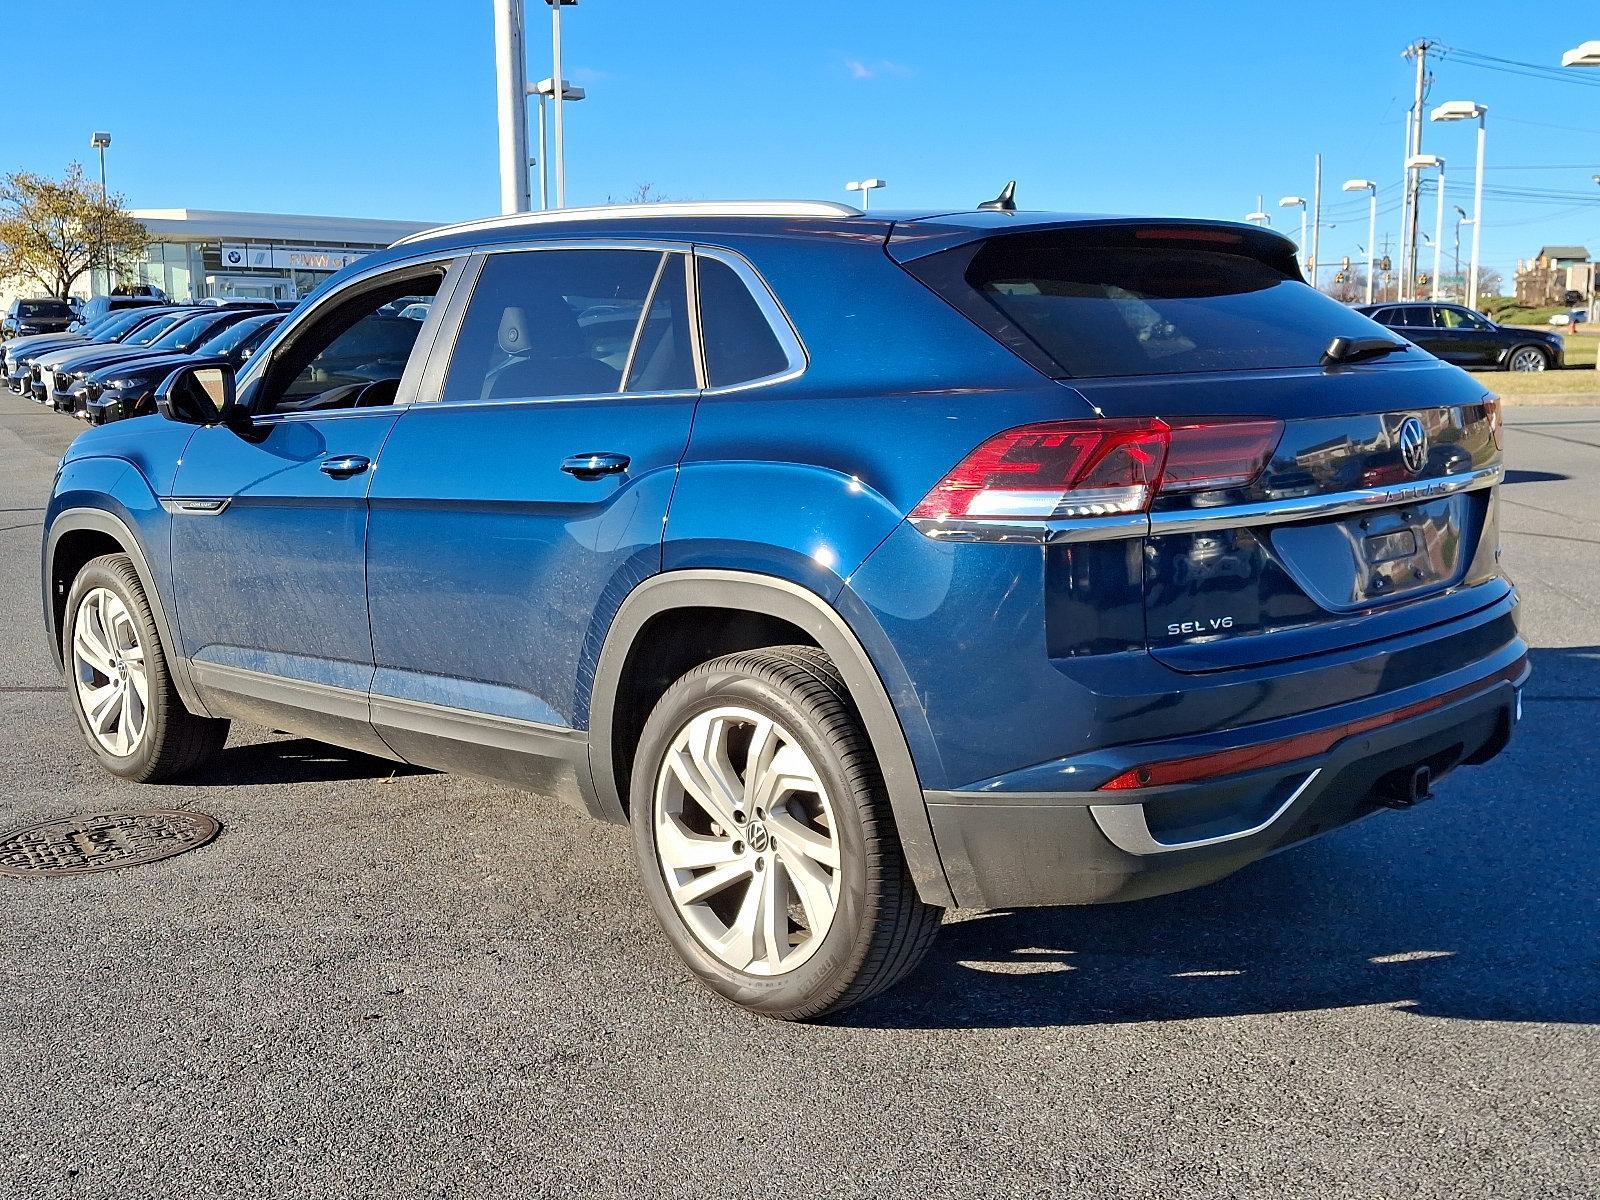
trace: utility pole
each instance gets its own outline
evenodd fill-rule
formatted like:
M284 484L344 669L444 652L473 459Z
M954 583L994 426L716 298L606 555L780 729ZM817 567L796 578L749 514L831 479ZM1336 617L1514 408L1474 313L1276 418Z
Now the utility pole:
M1425 96L1430 81L1427 74L1427 57L1434 44L1422 38L1405 49L1403 57L1415 60L1414 102L1408 113L1403 205L1400 286L1400 299L1411 299L1415 284L1419 246L1420 172L1409 165L1411 160L1422 153L1422 132Z
M1310 281L1314 290L1318 288L1320 229L1320 212L1322 188L1322 159L1319 152L1315 157L1315 164L1310 259Z

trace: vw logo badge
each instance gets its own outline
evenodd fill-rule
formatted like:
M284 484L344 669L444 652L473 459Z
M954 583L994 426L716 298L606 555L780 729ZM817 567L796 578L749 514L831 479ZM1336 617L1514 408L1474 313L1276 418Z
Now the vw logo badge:
M1399 435L1399 442L1402 459L1406 468L1414 475L1422 473L1427 461L1427 437L1422 424L1418 418L1412 416L1405 419L1400 428Z
M758 853L766 852L770 841L769 833L760 821L752 821L748 827L747 835L751 849Z

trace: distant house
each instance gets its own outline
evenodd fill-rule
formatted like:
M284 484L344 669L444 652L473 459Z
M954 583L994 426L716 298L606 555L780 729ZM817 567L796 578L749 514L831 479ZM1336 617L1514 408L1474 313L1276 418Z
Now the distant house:
M1575 293L1584 301L1593 293L1595 268L1586 247L1570 245L1548 245L1541 247L1534 259L1519 261L1515 279L1515 293L1518 303L1530 307L1557 306L1572 302L1571 294Z

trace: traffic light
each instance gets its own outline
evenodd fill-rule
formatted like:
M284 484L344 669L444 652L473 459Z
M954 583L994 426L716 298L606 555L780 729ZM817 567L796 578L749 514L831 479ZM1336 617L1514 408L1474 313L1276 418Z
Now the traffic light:
M1430 283L1430 276L1426 273L1419 273L1417 280L1418 287L1427 287Z
M1378 265L1379 270L1386 273L1391 271L1391 261L1389 256L1385 255L1379 260Z
M1341 261L1341 266L1344 271L1349 271L1351 267L1351 260L1348 256L1344 256Z
M1338 271L1334 277L1334 282L1337 284L1343 284L1346 280L1346 276L1344 271Z

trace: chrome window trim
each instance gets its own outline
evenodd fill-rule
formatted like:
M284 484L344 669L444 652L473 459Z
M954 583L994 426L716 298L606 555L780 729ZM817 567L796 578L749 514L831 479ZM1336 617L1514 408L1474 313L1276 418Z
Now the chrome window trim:
M1504 464L1498 463L1461 475L1419 480L1412 483L1203 509L1172 510L1096 518L1036 521L911 519L911 524L925 535L936 540L1002 542L1037 544L1077 543L1258 527L1341 516L1385 507L1441 498L1498 485L1504 478Z
M702 395L719 396L788 381L801 376L808 366L809 356L794 324L770 287L756 269L742 254L725 248L695 243L694 258L706 257L721 262L734 271L754 299L785 354L788 366L782 371L733 384L703 388ZM691 307L695 318L695 341L699 349L700 361L704 363L703 324L701 320L697 267L693 275L695 288ZM709 375L702 369L701 378L709 386Z

